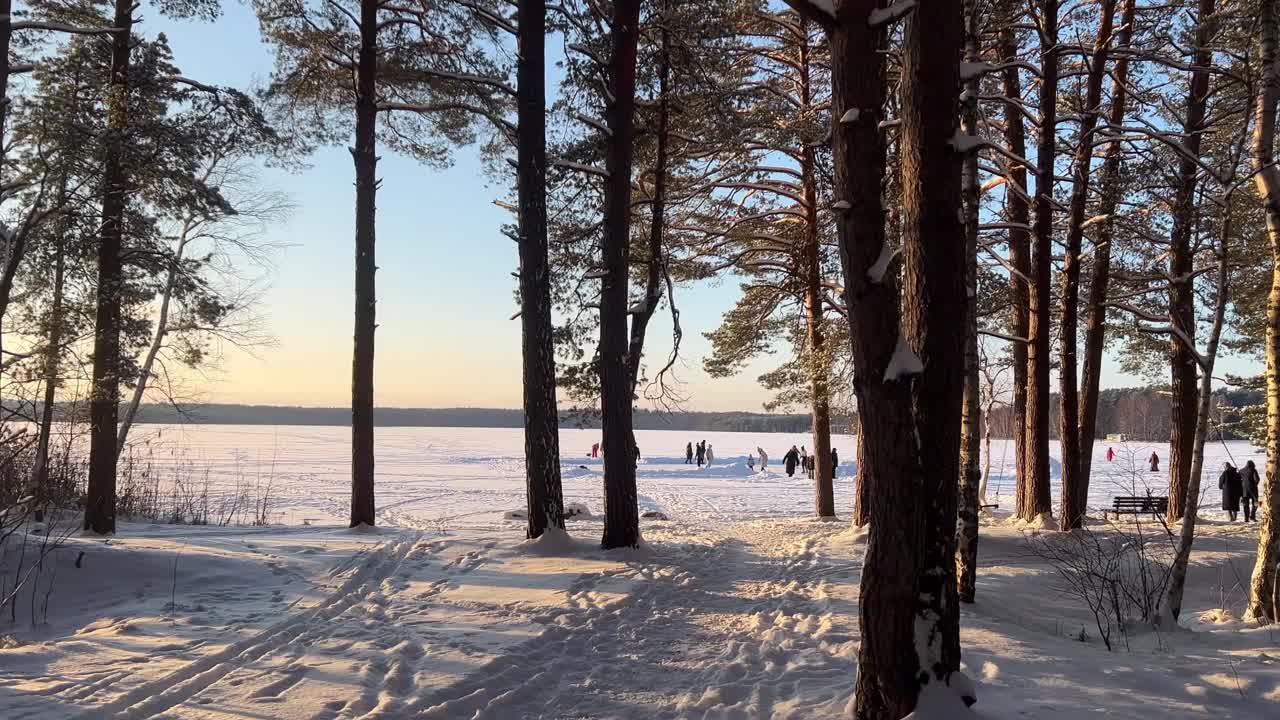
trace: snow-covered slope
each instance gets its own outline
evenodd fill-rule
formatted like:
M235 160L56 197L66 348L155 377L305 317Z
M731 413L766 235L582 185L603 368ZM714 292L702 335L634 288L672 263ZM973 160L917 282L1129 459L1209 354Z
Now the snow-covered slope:
M777 459L800 436L639 432L641 502L671 519L643 521L644 548L619 552L598 551L599 518L572 519L569 534L526 543L521 522L503 516L523 506L519 432L502 430L380 429L378 492L383 528L359 534L341 527L347 484L345 435L337 428L167 428L153 440L157 465L176 455L209 468L213 492L261 475L273 479L277 525L250 529L124 524L112 540L73 537L43 568L34 595L24 593L0 632L0 719L201 718L458 718L531 719L688 718L849 718L858 637L857 598L864 538L845 524L813 520L810 480L786 477L773 459L766 472L749 473L741 460L759 444ZM1280 631L1248 626L1219 610L1238 608L1253 557L1250 529L1209 519L1198 538L1181 631L1135 633L1127 648L1108 653L1091 631L1088 613L1061 593L1049 567L1026 553L1023 528L989 517L982 528L977 604L964 610L963 642L967 674L978 682L976 718L1280 718ZM600 511L600 460L586 458L594 433L564 432L566 496ZM1151 450L1116 446L1117 461L1094 464L1117 481L1151 475L1131 468ZM683 443L704 439L714 445L717 462L710 469L684 465ZM852 469L846 463L837 482L840 512L851 506ZM48 623L31 624L33 597L39 617L47 597ZM848 460L855 455L851 438L834 443ZM1105 484L1092 504L1107 504ZM1231 445L1241 463L1248 448ZM993 495L1001 474L993 461Z

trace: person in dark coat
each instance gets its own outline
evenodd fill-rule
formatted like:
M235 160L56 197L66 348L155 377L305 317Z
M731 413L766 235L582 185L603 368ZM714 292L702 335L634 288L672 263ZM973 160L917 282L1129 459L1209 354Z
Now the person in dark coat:
M1236 521L1240 506L1240 502L1243 492L1241 474L1229 463L1224 463L1224 470L1220 476L1218 485L1222 493L1222 510L1227 511L1231 521Z
M839 465L838 451L834 448L832 448L831 455L831 460L832 470L831 474L833 479L837 477L837 473Z
M1149 459L1150 471L1153 472L1159 472L1159 459L1157 454L1153 452Z
M703 440L696 445L696 463L698 467L702 467L705 457L705 446Z
M1240 474L1243 493L1242 497L1245 522L1257 521L1257 508L1259 496L1260 477L1252 460L1248 461L1244 468L1240 470Z
M799 462L799 453L797 448L793 445L783 458L786 474L790 477L794 476L794 474L796 467Z
M692 464L694 456L693 444L688 442L686 449L686 459L685 464Z

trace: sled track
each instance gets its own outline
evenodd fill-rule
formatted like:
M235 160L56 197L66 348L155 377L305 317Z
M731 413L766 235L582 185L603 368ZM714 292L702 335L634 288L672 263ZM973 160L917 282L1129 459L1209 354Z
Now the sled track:
M166 676L136 687L113 700L79 714L76 720L131 720L151 717L181 704L243 666L295 641L317 622L325 622L364 600L398 569L410 553L421 541L421 532L376 546L367 553L360 568L333 592L313 607L296 613L254 635L192 662Z

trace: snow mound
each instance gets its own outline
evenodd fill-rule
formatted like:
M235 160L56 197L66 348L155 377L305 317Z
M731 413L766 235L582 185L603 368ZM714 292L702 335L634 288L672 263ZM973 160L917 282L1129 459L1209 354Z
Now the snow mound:
M923 689L919 697L916 709L901 720L951 720L970 715L968 710L977 700L976 684L962 672L953 673L948 683L932 682Z
M647 511L642 513L640 517L646 519L651 519L665 521L670 519L665 513L658 511Z
M592 518L593 514L586 504L578 502L570 502L565 504L565 511L564 515L565 519L576 518Z
M523 509L516 509L514 510L509 510L503 513L503 519L507 520L524 521L528 519L527 511Z

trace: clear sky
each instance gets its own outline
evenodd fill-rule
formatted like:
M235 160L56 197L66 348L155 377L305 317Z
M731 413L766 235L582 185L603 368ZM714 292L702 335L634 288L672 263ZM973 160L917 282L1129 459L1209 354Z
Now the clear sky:
M379 406L420 407L518 407L520 403L520 329L512 293L517 260L515 245L499 231L509 215L491 202L506 193L482 172L475 148L460 148L447 171L430 170L383 150L379 170L383 183L378 196L378 308L376 401ZM267 183L289 194L298 208L290 221L272 230L268 241L286 245L263 309L276 345L250 355L231 349L204 396L214 401L339 407L349 403L353 313L354 211L353 166L347 149L325 148L309 159L310 168L295 174L269 170ZM265 81L273 67L270 52L261 41L251 8L235 2L224 4L224 16L214 23L170 22L151 9L139 31L167 33L183 74L202 81L247 88ZM755 377L770 365L766 360L733 379L709 379L700 369L709 347L701 333L713 328L737 295L736 282L730 279L717 284L677 289L684 331L682 380L686 381L687 410L758 410L768 394L757 386ZM647 357L665 357L670 348L670 318L659 314L651 327ZM1141 384L1112 372L1104 375L1104 386ZM1245 372L1242 363L1228 363L1226 371Z

